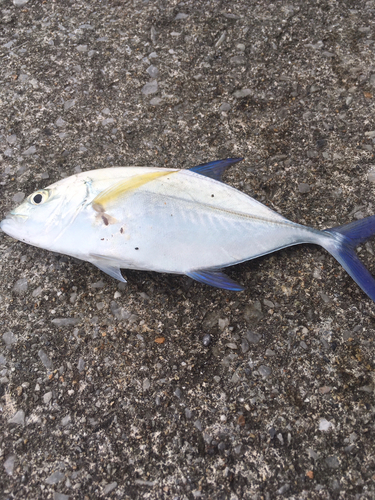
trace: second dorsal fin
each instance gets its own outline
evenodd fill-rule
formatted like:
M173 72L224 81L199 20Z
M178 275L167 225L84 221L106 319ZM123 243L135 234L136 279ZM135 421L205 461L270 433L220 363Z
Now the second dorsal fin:
M189 170L211 178L222 182L222 176L225 170L235 163L243 160L243 158L229 158L227 159L219 160L203 164L190 168Z

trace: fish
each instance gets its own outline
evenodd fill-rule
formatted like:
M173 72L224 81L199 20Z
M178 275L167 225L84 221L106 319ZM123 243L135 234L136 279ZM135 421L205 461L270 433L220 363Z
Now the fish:
M355 248L375 234L375 215L341 226L320 230L292 222L255 199L223 182L222 177L225 170L244 158L228 158L184 169L130 166L108 168L85 171L63 179L30 195L0 223L0 228L8 235L28 244L89 262L115 279L125 282L121 269L128 269L185 275L197 281L211 286L233 291L241 291L245 288L225 274L223 269L291 246L306 243L320 245L334 257L367 295L375 302L375 279L356 255Z

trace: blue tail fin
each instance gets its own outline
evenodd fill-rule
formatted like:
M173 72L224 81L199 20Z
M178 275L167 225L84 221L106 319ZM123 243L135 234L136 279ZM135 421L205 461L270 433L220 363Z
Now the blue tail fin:
M334 244L327 245L327 249L344 268L353 279L372 300L375 301L375 279L359 259L355 251L356 246L375 235L375 216L371 216L345 225L332 228L324 231L332 235L334 239Z

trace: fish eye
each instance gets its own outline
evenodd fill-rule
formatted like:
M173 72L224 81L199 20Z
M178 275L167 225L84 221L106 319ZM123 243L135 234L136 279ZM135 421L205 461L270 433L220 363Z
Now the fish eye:
M32 204L37 205L43 204L47 200L49 196L48 191L44 190L42 190L36 192L31 195L30 194L29 200Z

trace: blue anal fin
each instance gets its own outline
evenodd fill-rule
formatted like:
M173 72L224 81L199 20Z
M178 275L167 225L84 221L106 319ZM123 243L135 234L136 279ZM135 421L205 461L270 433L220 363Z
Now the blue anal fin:
M202 283L215 287L233 291L243 291L244 287L240 285L226 275L220 270L213 270L205 269L201 270L191 271L185 274L195 280Z
M195 166L189 169L191 171L205 176L222 182L222 176L226 169L232 165L238 162L243 160L243 158L227 158L229 159L219 160L215 161Z

